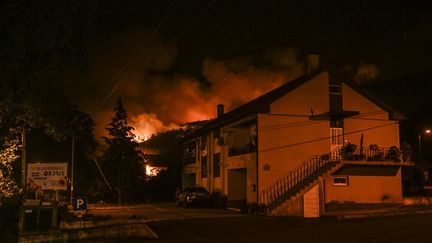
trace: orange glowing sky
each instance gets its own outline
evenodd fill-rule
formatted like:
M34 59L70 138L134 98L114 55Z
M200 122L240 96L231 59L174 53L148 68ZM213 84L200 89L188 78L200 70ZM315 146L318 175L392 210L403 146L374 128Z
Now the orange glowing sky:
M299 76L302 72L302 66L300 65L294 68L281 71L258 69L243 60L220 61L210 60L206 60L204 65L203 72L208 79L213 81L211 88L206 90L201 88L196 80L185 77L181 77L176 80L176 85L161 91L154 97L154 102L160 105L155 105L150 112L135 113L130 116L130 124L135 127L135 133L137 136L137 140L144 140L149 138L153 134L172 129L178 128L178 124L214 118L216 115L216 104L225 104L225 111L228 111L237 106L247 102L279 86L290 79Z
M225 111L228 111L257 97L304 73L304 60L300 58L298 51L294 48L283 48L276 51L266 53L266 59L269 64L267 68L257 67L251 58L217 59L208 58L203 61L202 74L207 83L203 86L203 81L189 75L179 74L171 76L150 74L143 69L149 65L153 68L167 69L170 65L168 58L162 63L148 63L143 66L131 66L126 73L122 74L116 94L111 100L111 104L106 104L105 109L94 115L97 125L95 133L98 138L106 134L105 128L112 116L112 107L116 97L121 97L129 116L129 124L135 128L134 132L138 141L146 140L153 134L177 128L182 124L195 121L210 119L216 117L216 105L225 104ZM111 75L97 70L92 76L100 79ZM169 47L159 47L169 50L173 49Z

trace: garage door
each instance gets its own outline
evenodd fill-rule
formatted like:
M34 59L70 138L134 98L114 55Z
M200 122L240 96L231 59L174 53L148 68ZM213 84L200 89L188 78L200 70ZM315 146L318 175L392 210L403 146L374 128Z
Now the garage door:
M247 170L245 169L232 169L228 171L228 207L235 208L240 208L242 207L242 203L246 201L247 195Z

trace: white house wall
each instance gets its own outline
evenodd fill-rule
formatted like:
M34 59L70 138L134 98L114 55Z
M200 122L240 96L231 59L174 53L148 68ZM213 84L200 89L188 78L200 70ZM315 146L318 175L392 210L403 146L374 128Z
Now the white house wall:
M314 155L321 155L330 152L329 131L329 121L313 121L309 119L310 113L318 114L327 112L329 107L328 94L328 74L324 72L307 82L270 105L270 114L258 114L258 175L259 181L258 190L261 191L296 167L300 164Z
M341 203L345 202L368 203L397 202L402 202L401 177L401 170L400 168L395 176L352 176L354 175L347 176L348 180L348 184L343 186L339 185L333 185L333 176L327 176L325 179L326 190L325 195L325 199L326 203L334 201Z
M344 110L359 111L359 115L344 120L344 131L345 135L344 138L347 143L351 143L360 146L361 135L363 134L363 144L366 149L372 144L376 144L380 147L388 147L395 146L399 147L399 126L397 121L388 120L390 115L384 110L365 98L353 89L344 83L342 87L343 91L343 100Z

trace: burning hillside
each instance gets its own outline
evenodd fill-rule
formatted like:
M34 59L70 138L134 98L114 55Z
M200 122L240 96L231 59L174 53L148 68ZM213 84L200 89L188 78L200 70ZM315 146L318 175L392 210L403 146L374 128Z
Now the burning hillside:
M126 38L113 38L112 42L94 51L93 66L90 76L94 80L92 86L99 86L98 93L86 94L96 97L109 93L113 93L108 102L94 114L97 125L95 133L99 137L105 135L105 125L109 123L114 100L121 95L129 115L130 124L135 127L136 140L145 140L155 133L175 128L182 124L193 121L210 119L216 116L216 104L224 104L227 111L242 104L280 85L285 82L301 75L304 71L303 61L299 57L298 51L294 48L278 48L270 50L264 53L263 58L258 58L259 65L256 59L248 58L239 58L224 60L208 58L203 61L201 79L182 74L168 74L178 50L172 44L146 38L143 33L140 40L130 40ZM113 56L107 56L106 49L117 50L111 52ZM115 76L114 83L105 82ZM95 107L95 104L85 104L90 107ZM115 88L107 91L107 87ZM132 58L127 58L132 54Z
M174 84L167 88L160 87L156 89L150 100L154 107L146 109L149 112L139 113L133 113L131 116L131 122L135 129L136 134L142 138L148 138L151 134L178 127L174 124L180 124L200 120L204 120L212 118L216 116L216 104L224 104L227 110L231 109L257 97L279 86L289 80L302 74L301 69L270 70L257 68L249 63L245 60L236 60L224 61L207 59L204 63L203 68L203 74L208 81L207 86L192 78L188 77L179 77L174 79Z

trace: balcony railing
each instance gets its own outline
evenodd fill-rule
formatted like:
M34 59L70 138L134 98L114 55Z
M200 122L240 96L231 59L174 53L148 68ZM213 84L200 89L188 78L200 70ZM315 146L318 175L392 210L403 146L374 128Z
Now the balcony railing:
M358 161L393 162L413 162L413 152L410 150L400 150L396 147L386 148L376 148L372 149L368 148L358 149L349 149L345 147L342 151L342 156L344 160L353 161Z
M249 144L242 147L233 147L229 149L228 154L230 157L233 156L244 154L255 152L256 152L256 147L250 144Z

